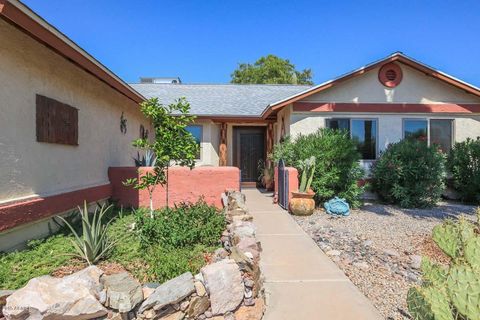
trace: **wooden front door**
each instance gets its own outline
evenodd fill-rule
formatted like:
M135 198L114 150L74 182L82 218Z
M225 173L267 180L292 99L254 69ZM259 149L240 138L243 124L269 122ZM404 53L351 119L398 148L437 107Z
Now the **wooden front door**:
M234 152L233 159L234 166L238 167L241 171L241 181L253 183L257 182L260 173L258 169L259 160L265 160L265 127L243 127L239 126L234 128Z

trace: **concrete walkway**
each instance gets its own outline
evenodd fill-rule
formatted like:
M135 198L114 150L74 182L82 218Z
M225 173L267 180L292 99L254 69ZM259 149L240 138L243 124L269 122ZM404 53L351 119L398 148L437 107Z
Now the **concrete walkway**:
M278 206L272 204L272 194L265 194L256 189L243 189L247 199L247 205L257 227L257 236L263 248L260 265L265 279L267 309L263 320L315 320L319 319L332 320L342 319L349 320L360 320L364 319L373 320L382 318L371 303L298 225L289 214Z

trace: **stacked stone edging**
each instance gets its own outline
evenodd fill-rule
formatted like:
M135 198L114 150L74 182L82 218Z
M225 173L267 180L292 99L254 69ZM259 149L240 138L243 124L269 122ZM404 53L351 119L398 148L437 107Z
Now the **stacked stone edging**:
M104 319L127 320L131 319L154 320L207 319L218 320L258 320L262 318L264 310L264 301L259 263L261 247L256 238L256 230L245 204L245 195L236 191L228 191L222 199L225 205L224 212L229 225L223 233L221 239L223 246L215 251L211 263L203 267L197 276L187 272L162 284L148 283L143 286L127 272L107 276L97 267L91 266L64 278L57 278L46 276L31 279L26 286L14 292L1 291L0 308L4 303L3 314L7 320L26 319L30 317L38 319L51 318L77 320L100 318Z

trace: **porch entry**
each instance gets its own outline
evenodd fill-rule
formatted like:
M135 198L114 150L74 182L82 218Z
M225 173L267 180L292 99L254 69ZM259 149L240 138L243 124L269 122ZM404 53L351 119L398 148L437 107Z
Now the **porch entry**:
M256 186L258 179L260 173L258 169L259 160L265 160L266 154L265 145L266 147L265 127L257 126L235 126L233 129L233 165L237 167L241 170L241 181L244 186Z

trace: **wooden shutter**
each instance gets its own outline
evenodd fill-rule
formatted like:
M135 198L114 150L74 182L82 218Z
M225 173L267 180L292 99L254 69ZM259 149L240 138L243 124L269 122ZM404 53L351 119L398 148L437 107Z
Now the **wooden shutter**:
M71 106L41 95L36 95L36 126L37 142L44 142L71 145L78 145L78 110Z

